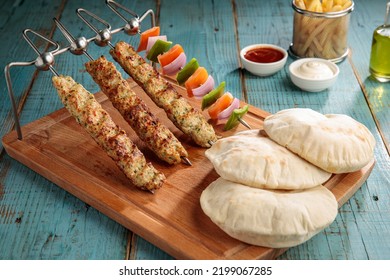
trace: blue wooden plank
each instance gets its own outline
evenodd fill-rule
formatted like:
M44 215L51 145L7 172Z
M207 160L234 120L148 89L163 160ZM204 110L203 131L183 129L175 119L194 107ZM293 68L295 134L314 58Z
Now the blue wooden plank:
M377 202L368 193L378 193L379 188L382 192L381 197L389 197L387 190L382 188L383 180L388 174L386 167L388 160L379 136L375 134L380 151L376 153L377 167L372 174L368 183L363 185L362 189L340 210L340 214L332 225L322 233L306 243L289 250L280 259L347 259L388 258L388 250L383 250L374 246L378 237L388 231L388 219L384 218L368 226L378 230L371 231L366 228L363 215L375 220L378 215L382 217L388 212L388 208L376 207ZM270 78L260 78L244 72L244 75L249 102L263 109L273 112L277 110L299 106L310 107L316 110L324 112L343 113L351 115L368 126L371 131L376 130L359 85L354 75L353 67L346 61L338 65L341 67L340 83L334 88L322 93L308 93L298 90L289 80L287 67L281 72ZM191 5L186 2L176 5L170 5L164 6L165 1L161 8L160 24L163 31L166 21L170 29L166 32L172 40L182 43L187 53L195 53L206 68L217 72L222 81L231 73L231 78L228 82L229 86L233 85L236 89L240 88L238 68L237 61L232 60L232 56L225 55L235 49L235 44L231 44L227 51L225 45L221 47L221 40L206 40L217 35L209 29L209 19L216 14L227 15L225 24L230 25L233 21L228 10L235 7L218 10L219 5L214 2L209 6L204 2L187 14L185 19L177 17L177 13L187 5ZM289 3L268 3L262 2L262 10L257 8L258 3L251 1L246 2L240 1L236 6L237 13L239 41L240 46L260 42L277 44L287 48L291 41L292 27L292 10ZM215 70L213 60L230 60L229 64ZM357 205L362 205L361 199L365 202L368 208L375 207L377 211L372 212L368 209L359 209ZM156 254L144 255L151 251L146 251L140 257L152 257ZM387 249L390 242L386 239L383 246ZM213 57L208 54L219 54ZM225 33L221 38L228 37ZM236 49L236 58L239 49ZM383 181L388 185L388 180ZM370 235L375 234L375 239ZM187 26L191 26L190 32ZM289 59L288 65L293 59ZM207 34L211 32L213 36Z
M9 240L12 242L3 242L0 252L0 258L6 259L125 259L128 232L125 228L66 192L7 156L2 155L2 174L1 183L3 196L0 201L1 223L8 226L2 226L1 233L2 240ZM51 72L39 73L34 84L30 90L21 115L21 123L25 124L63 107L51 84ZM62 73L74 76L79 81L83 83L92 91L97 91L97 87L88 76L83 74L83 60L79 57L75 57L69 54L65 54L60 57L56 57L56 68ZM103 4L89 6L87 1L68 1L61 16L68 18L71 23L67 22L71 29L83 24L77 17L74 12L76 8L84 4L85 8L102 12L112 12ZM29 9L35 18L44 18L49 30L53 24L52 18L62 12L62 7L58 5L43 7L34 5L17 11L22 13ZM25 24L34 29L45 30L37 24L33 22L19 20L17 26L23 30ZM28 86L28 80L18 82L21 88ZM23 42L23 48L27 49L27 44ZM54 38L59 39L56 32ZM39 11L40 17L36 15ZM30 53L27 51L22 54Z
M0 202L0 237L4 242L0 242L0 259L119 259L124 257L126 246L127 231L123 230L121 226L45 179L39 175L5 155L2 157L1 174L7 174L1 177L2 192Z
M188 59L194 57L198 60L199 64L207 69L208 73L214 77L216 84L226 80L226 91L230 91L235 97L242 98L242 93L240 80L238 78L238 65L239 59L237 53L235 29L235 23L233 13L233 7L230 2L222 1L176 1L173 0L161 2L160 15L160 19L161 32L166 34L171 41L182 45L187 55Z
M387 218L373 225L376 231L369 230L368 225L364 226L363 216L367 215L374 219L379 215L384 216L389 211L385 208L373 213L368 210L359 209L356 202L364 193L363 200L371 207L375 202L364 191L375 193L378 188L382 188L383 184L388 185L388 180L383 181L389 174L387 154L359 84L353 68L348 60L339 64L340 72L338 83L328 90L318 93L307 93L296 88L289 79L288 72L288 66L292 61L291 57L284 70L271 77L261 78L245 73L245 80L249 102L270 112L275 112L282 109L294 107L308 107L324 113L341 113L350 115L367 126L373 133L378 143L375 156L377 160L377 165L367 182L347 204L340 209L340 214L335 222L335 228L340 228L340 234L327 239L327 229L306 243L287 251L281 258L313 259L352 258L362 259L371 258L389 258L389 243L386 239L383 245L387 250L378 249L373 246L368 248L367 244L373 244L377 240L384 237L389 230ZM280 3L275 10L274 2L262 3L264 14L259 13L257 18L253 11L256 10L252 1L241 1L237 7L239 40L242 45L255 43L254 38L259 38L257 42L270 43L275 43L287 49L291 40L292 28L292 9L289 3ZM359 18L363 10L358 9L352 17L350 33L357 34L354 18ZM361 251L361 245L365 245L369 252ZM308 246L321 249L319 251L309 250ZM355 223L361 222L356 228L352 225L355 218ZM291 19L291 24L286 25L286 18ZM390 195L385 191L384 198ZM248 32L248 26L252 27ZM345 221L339 221L345 217ZM358 44L353 41L353 45ZM347 211L348 206L351 210Z
M340 65L342 90L338 84L334 90L330 91L330 96L333 100L326 99L321 109L328 113L339 109L341 113L349 114L363 123L374 133L377 143L375 155L377 164L368 180L349 202L341 209L336 221L340 231L338 235L334 236L329 244L319 244L322 249L331 245L332 251L330 255L324 254L319 258L348 259L390 259L390 240L388 236L389 229L389 205L386 201L390 194L388 186L390 186L390 173L388 152L381 139L380 133L388 137L386 133L389 129L389 110L383 109L389 106L388 97L381 97L375 92L387 92L389 84L381 84L374 82L369 78L368 69L369 54L372 32L372 27L369 23L382 11L384 3L380 1L355 1L355 10L352 14L349 35L349 42L352 52L350 60ZM367 106L365 98L362 92L361 85L368 94L371 112ZM371 114L378 120L379 127L376 126ZM291 249L285 255L294 254L295 249ZM356 80L353 78L356 73Z
M354 31L350 33L349 39L352 45L352 62L355 70L359 76L361 85L372 110L375 116L378 128L380 131L387 147L388 154L390 154L390 114L388 109L390 106L390 83L381 83L372 78L369 72L369 65L373 30L384 23L386 1L356 1L355 15L351 23L351 29Z
M235 31L235 25L232 5L223 1L172 1L161 1L160 14L158 21L161 29L161 34L166 34L168 39L175 44L180 44L184 49L188 59L195 57L198 61L200 65L206 68L209 74L213 76L217 84L226 80L226 90L231 92L235 97L242 98L242 92L238 69L238 61ZM171 257L153 246L148 242L142 239L137 239L137 253L134 255L136 259L169 259Z
M169 255L152 244L141 237L134 235L134 237L132 240L132 245L133 245L130 252L130 259L141 260L173 260L174 258Z
M349 37L352 53L350 59L339 64L341 71L338 84L323 93L308 93L300 91L289 80L287 67L293 59L288 60L286 68L272 77L260 78L239 70L238 52L240 47L257 42L275 43L287 48L292 38L292 12L290 1L173 1L133 1L124 5L140 13L150 8L159 11L161 29L173 42L182 44L188 56L198 58L199 62L219 81L225 80L229 91L238 97L247 96L249 103L271 112L286 108L302 106L309 107L324 113L344 113L352 116L366 125L373 132L378 144L375 153L376 165L370 177L358 192L342 207L334 223L312 239L299 246L292 248L282 255L280 259L389 259L390 245L390 211L388 202L390 195L390 168L389 157L381 138L381 134L388 144L389 135L388 84L379 84L369 79L368 62L372 31L382 20L384 1L355 1L356 7L352 15ZM133 259L170 259L171 257L140 237L134 236L127 246L129 232L121 226L4 154L0 155L0 240L9 240L0 244L0 259L121 259L128 255ZM92 34L75 15L75 8L82 7L91 10L117 27L122 22L99 1L55 1L51 6L44 2L2 0L0 14L1 38L0 65L17 60L32 60L35 55L21 38L21 29L31 27L47 34L52 26L51 18L59 14L63 23L76 35ZM21 116L22 124L32 121L62 107L51 85L51 73L39 73L35 82L29 91ZM84 70L85 58L64 54L56 59L56 66L60 73L71 75L93 92L99 89ZM28 86L34 67L12 70L18 100ZM9 131L13 123L8 98L1 98L0 136ZM103 54L110 58L108 51L91 44L89 50L94 57ZM114 40L126 40L136 46L138 38L117 33ZM56 30L54 39L66 44L61 34ZM6 92L4 78L0 75L0 90ZM245 83L245 93L241 85L241 72ZM365 91L370 108L361 89ZM142 28L149 26L147 20ZM237 27L234 17L236 11ZM18 39L10 40L16 35ZM131 248L130 253L125 250Z
M47 5L46 1L18 1L2 0L0 2L1 8L0 15L0 28L1 32L0 37L1 42L0 65L2 70L9 63L16 61L29 61L34 60L36 56L33 51L28 48L22 36L23 29L31 27L47 35L50 31L51 27L50 18L42 17L42 13L55 14L61 4L61 0L52 1L52 5ZM7 93L7 88L3 70L0 76L0 90L2 97L0 100L0 138L13 127L14 123L10 102ZM32 78L35 67L15 67L11 69L11 74L15 93L15 97L18 103L22 100L26 89L27 89ZM0 150L2 150L2 145L0 142Z
M124 25L124 22L106 7L100 3L95 2L91 5L89 1L69 1L59 19L65 26L75 37L84 36L88 38L94 36L94 33L77 17L75 12L76 8L82 7L94 13L103 19L109 21L114 29ZM50 73L41 73L37 82L37 86L33 87L25 106L22 119L32 120L36 119L62 107L62 105L51 85L51 77ZM85 86L89 91L94 92L100 91L98 87L84 69L84 63L88 60L83 56L75 56L69 53L56 57L56 68L59 73L63 74L70 75ZM86 258L110 258L119 259L124 258L127 254L124 250L126 249L124 245L127 241L128 231L99 213L99 219L116 226L111 226L112 232L105 236L112 236L114 240L106 245L111 251L108 255L103 252L95 252L96 255L86 256ZM96 58L101 55L105 55L110 60L112 60L108 52L108 47L101 48L92 43L88 46L88 51L91 56ZM113 34L113 43L120 40L125 40L136 46L138 43L138 36L130 37L123 33ZM142 13L151 7L151 3L135 2L127 7L139 13ZM96 250L93 247L102 242L98 238L92 239L89 247L79 246L81 251L76 254L80 255L83 250L87 251ZM57 41L63 46L67 46L68 43L57 29L53 37ZM145 29L151 26L148 18L140 25ZM141 248L141 259L142 253L146 250L136 244L130 248ZM154 258L156 249L152 250L148 250L152 256L148 258ZM139 258L139 256L134 250L130 257ZM36 110L39 100L45 100L39 106L39 110ZM159 258L166 253L160 251L156 258ZM75 248L68 253L75 254L76 248ZM154 248L151 244L144 248ZM60 258L67 258L66 253ZM93 209L88 211L98 212ZM124 72L118 67L124 76ZM65 224L62 230L66 230ZM135 242L140 239L134 238ZM145 244L145 241L140 243Z

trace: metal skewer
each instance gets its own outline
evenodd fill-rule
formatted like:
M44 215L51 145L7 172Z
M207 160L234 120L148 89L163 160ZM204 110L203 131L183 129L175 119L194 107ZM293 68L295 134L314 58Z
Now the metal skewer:
M85 54L89 58L93 58L86 52L86 48L88 44L84 44L85 42L85 38L79 39L75 39L66 28L62 25L60 21L56 19L54 19L57 26L61 26L61 30L67 39L72 41L74 44L66 48L60 50L59 44L30 29L23 30L23 34L25 39L38 55L38 58L34 61L36 67L40 70L45 70L43 71L51 70L52 74L59 77L58 73L53 66L54 64L54 55L68 51L68 50L77 55ZM42 52L41 54L36 46L30 39L27 34L30 32L52 44L56 47L53 51ZM77 46L77 42L82 42L76 49L72 46ZM155 190L144 189L150 191L153 195Z
M38 33L31 29L25 29L23 32L23 36L28 43L31 47L38 55L38 56L34 63L37 68L37 69L45 71L50 70L53 74L57 76L59 75L53 66L54 64L54 54L59 51L60 47L59 44L53 41ZM41 53L36 46L31 40L28 35L28 33L32 33L42 39L55 46L55 49L52 51L43 52Z
M102 19L96 15L84 9L77 9L77 14L97 35L94 40L98 46L110 46L113 50L114 48L110 41L111 37L112 39L111 32L111 26ZM71 47L69 49L73 54L78 55L83 54L87 56L90 61L94 61L91 55L87 52L88 42L84 37L75 38L65 27L58 19L54 18L54 22L59 28L62 33L69 42ZM103 30L99 30L85 19L81 13L85 13L92 17L96 20L106 25L106 29ZM191 162L186 156L181 156L182 161L187 165L192 166ZM106 37L100 36L102 33Z
M58 76L57 71L53 68L54 62L54 55L61 53L59 44L45 37L31 29L24 29L23 32L23 37L32 48L38 55L37 59L27 62L12 62L6 65L4 70L8 93L11 103L15 125L15 129L17 133L17 138L22 141L23 137L18 114L17 109L16 101L15 100L10 71L12 67L17 66L28 66L35 65L38 70L45 71L50 70L53 74ZM44 40L55 47L54 50L50 51L40 52L36 45L32 41L28 35L29 33L33 34Z
M249 129L252 129L248 123L244 120L242 118L238 117L238 121L243 125Z
M114 47L110 42L112 38L111 25L107 22L96 15L82 8L78 8L76 11L77 14L88 27L93 30L96 34L96 36L94 40L95 44L101 47L107 46L108 44L111 48L115 48ZM103 24L106 27L103 29L98 29L92 24L82 15L84 13Z
M111 43L112 35L122 31L129 35L135 35L140 33L140 27L141 23L149 14L151 18L151 25L155 27L155 16L153 10L149 9L140 16L124 6L112 0L106 0L107 6L119 16L122 20L126 22L125 26L112 30L110 24L89 11L79 8L77 13L80 17L96 34L96 36L88 39L84 37L74 38L70 32L65 28L60 21L54 19L57 26L65 37L70 42L70 46L60 49L59 44L47 38L31 29L25 29L22 36L39 56L34 60L25 62L11 62L5 66L4 71L9 97L11 103L17 136L20 141L23 137L18 114L18 110L13 89L11 75L11 68L15 66L29 66L34 65L38 70L43 71L50 70L53 75L59 75L53 66L54 64L54 56L69 51L73 54L78 55L84 54L91 60L95 60L86 50L89 42L94 41L96 45L114 47ZM39 37L55 47L53 51L48 51L40 52L37 47L28 36L29 32ZM100 31L94 26L82 15L83 13L102 23L106 27ZM129 20L118 10L120 9L132 16ZM242 124L250 129L250 126L243 120L240 117L239 120ZM182 158L185 163L191 165L190 161L186 158Z
M123 29L126 34L131 35L141 34L141 23L149 14L151 18L151 25L152 27L156 26L156 23L154 11L150 9L146 11L140 16L138 14L124 6L112 0L106 0L106 3L109 8L125 22L126 22L126 24ZM119 10L120 9L124 11L132 17L128 19L124 16ZM151 63L154 69L158 68L156 62Z
M151 8L145 12L144 12L142 16L139 16L138 14L124 6L114 1L110 0L106 0L106 3L109 8L115 13L124 21L126 22L126 24L123 29L127 35L134 35L140 33L140 25L143 20L149 15L151 16L151 26L155 26L156 25L154 12ZM119 8L132 16L128 20L118 9Z
M126 24L124 28L125 33L129 35L134 35L141 32L140 29L140 23L146 16L150 14L151 16L151 26L155 26L156 25L155 20L155 16L153 10L148 10L140 17L133 11L132 11L126 7L112 0L106 0L106 3L111 10L121 18ZM240 123L249 129L253 129L251 127L246 121L239 117L238 120ZM132 16L132 18L128 19L117 9L119 8ZM156 63L152 61L152 65L155 69L156 67Z
M88 46L88 40L84 37L74 38L73 36L57 18L53 18L54 21L56 25L60 30L62 34L63 34L70 44L69 50L72 54L79 55L83 54L87 56L88 59L93 60L95 59L86 51Z
M211 147L212 146L216 143L214 142L210 140L209 139L208 143Z

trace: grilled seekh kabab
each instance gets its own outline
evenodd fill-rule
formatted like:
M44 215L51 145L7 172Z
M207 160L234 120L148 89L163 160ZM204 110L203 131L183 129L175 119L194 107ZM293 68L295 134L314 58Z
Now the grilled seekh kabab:
M204 147L209 147L218 139L212 126L207 121L201 112L192 107L184 97L180 95L172 85L166 80L134 50L132 46L124 42L118 42L110 52L113 57L122 67L144 90L155 103L159 107L164 109L169 119L184 133L192 138L197 145Z
M170 164L176 164L181 162L182 158L187 158L188 154L180 142L167 127L156 118L141 98L139 98L131 88L130 84L124 79L113 63L109 61L102 55L100 58L86 63L86 69L93 79L100 87L100 88L109 98L113 105L130 125L136 133L140 139L144 141L149 148L161 159Z
M117 126L109 115L91 93L86 90L82 85L75 82L71 77L65 76L54 76L53 83L63 104L80 125L82 126L101 148L114 160L117 165L131 181L136 187L153 192L162 186L165 180L165 175L155 169L151 163L147 163L143 154L131 140L127 135L126 132Z

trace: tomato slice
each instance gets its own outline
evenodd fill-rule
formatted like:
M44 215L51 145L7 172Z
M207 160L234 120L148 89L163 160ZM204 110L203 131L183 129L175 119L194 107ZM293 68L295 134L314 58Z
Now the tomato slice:
M192 89L196 88L200 86L206 82L208 77L208 73L206 69L204 67L200 67L196 69L196 70L188 79L185 83L185 88L186 86L188 96L191 97L193 96Z
M181 45L177 44L176 44L168 51L162 54L161 54L157 57L160 65L163 67L169 64L175 60L180 54L184 52L184 51Z
M209 107L208 112L212 120L213 119L218 119L218 114L224 110L229 107L229 106L232 102L234 98L232 94L228 92L226 92L219 98L218 98L216 102Z
M160 28L159 26L155 26L141 33L140 38L140 42L137 51L138 52L145 50L146 50L148 39L150 37L155 36L159 36L160 34Z

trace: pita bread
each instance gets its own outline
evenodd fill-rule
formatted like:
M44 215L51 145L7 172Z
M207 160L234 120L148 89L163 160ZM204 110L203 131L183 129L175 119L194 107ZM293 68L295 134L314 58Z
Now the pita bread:
M283 110L266 118L264 122L264 129L270 138L315 165L331 173L344 173L357 171L365 166L373 159L374 155L375 139L368 129L362 124L347 115L335 114L324 115L310 109L295 108Z
M260 135L259 130L250 130L238 133L236 135L220 139L210 148L205 153L206 157L211 161L217 173L224 179L258 188L275 189L288 189L288 190L309 188L318 186L326 181L330 178L331 174L311 164L273 141L267 137Z
M337 214L338 204L333 194L326 188L322 186L305 190L285 191L264 190L250 187L232 182L220 178L213 182L202 192L200 200L201 208L208 217L225 232L232 237L244 242L254 245L275 248L284 248L298 245L308 240L333 222Z

